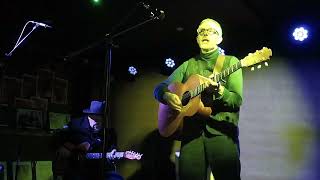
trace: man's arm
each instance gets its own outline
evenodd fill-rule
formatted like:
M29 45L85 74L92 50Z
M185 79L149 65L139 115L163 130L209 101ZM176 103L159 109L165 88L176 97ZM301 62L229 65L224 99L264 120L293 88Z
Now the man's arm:
M179 112L182 110L182 104L180 99L176 94L172 93L168 90L168 87L171 83L176 82L182 82L183 80L187 65L188 65L188 61L186 61L175 70L166 80L162 82L157 85L154 91L154 97L160 102L167 105L171 108Z

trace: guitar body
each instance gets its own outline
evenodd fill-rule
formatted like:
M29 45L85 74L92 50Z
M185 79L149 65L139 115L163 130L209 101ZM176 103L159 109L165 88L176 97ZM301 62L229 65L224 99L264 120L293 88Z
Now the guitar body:
M183 103L183 107L181 112L178 112L172 109L167 105L160 103L158 113L158 126L160 134L165 137L171 136L173 134L178 130L182 130L183 124L183 118L195 115L197 113L204 116L209 116L212 111L210 107L204 107L203 103L202 103L200 95L190 99L187 104ZM191 75L185 83L173 83L168 86L168 89L173 93L179 96L180 100L184 94L198 87L202 82L200 75Z

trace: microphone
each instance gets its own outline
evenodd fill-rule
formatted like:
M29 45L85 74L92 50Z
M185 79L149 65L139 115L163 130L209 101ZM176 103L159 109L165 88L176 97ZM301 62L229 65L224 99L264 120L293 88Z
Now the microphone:
M158 10L156 7L155 9L151 8L151 6L150 5L143 2L138 3L141 4L145 9L150 11L151 17L155 18L153 19L163 20L165 18L165 14L163 10Z
M52 28L52 26L50 26L44 23L32 21L30 21L30 22L35 24L39 26L41 26L45 28Z

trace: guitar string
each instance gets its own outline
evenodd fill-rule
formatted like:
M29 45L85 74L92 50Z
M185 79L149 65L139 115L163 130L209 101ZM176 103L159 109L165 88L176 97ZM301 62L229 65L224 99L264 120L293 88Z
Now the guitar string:
M215 78L217 82L218 82L225 77L229 75L239 69L240 69L241 65L241 62L239 62L226 69L221 73L217 74ZM204 84L200 84L202 85L198 86L193 90L188 91L187 93L183 94L182 99L183 102L187 100L197 96L203 92L205 88L204 89Z

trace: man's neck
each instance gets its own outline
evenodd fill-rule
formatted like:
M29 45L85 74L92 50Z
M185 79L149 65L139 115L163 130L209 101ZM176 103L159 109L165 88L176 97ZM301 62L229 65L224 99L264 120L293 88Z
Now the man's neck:
M217 48L216 46L215 48L209 49L201 49L201 52L204 54L210 53L216 50Z

